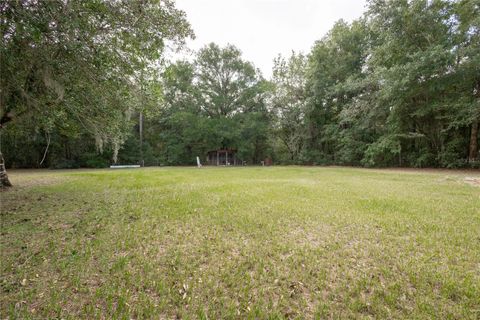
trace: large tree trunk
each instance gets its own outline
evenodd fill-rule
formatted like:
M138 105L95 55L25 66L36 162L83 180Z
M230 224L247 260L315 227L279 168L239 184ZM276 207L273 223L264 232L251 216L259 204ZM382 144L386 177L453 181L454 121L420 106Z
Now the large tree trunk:
M479 123L480 122L476 121L471 125L471 131L469 149L469 156L468 160L469 162L473 162L477 160L478 152L478 139L479 127Z
M5 166L4 157L3 159L3 155L0 151L0 186L1 188L6 187L11 187L12 185L9 180L8 177Z

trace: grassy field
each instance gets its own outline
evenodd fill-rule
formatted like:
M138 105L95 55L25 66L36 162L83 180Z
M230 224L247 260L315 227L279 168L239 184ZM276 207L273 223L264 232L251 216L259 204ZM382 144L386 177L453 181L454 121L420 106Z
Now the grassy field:
M339 318L480 319L480 188L472 183L480 174L453 172L390 171L341 168L270 167L266 168L155 168L134 170L46 171L10 171L15 188L1 193L1 318L128 319L162 319L181 318L216 319Z

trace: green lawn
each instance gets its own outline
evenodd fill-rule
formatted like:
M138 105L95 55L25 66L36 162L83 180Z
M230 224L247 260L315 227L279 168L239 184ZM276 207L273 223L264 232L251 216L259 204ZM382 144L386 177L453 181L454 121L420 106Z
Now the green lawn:
M480 178L479 173L368 170L364 169L305 167L239 168L157 168L125 170L37 171L10 171L15 188L1 193L1 265L0 318L143 319L199 318L203 319L345 318L480 319L480 187L465 182L466 177Z

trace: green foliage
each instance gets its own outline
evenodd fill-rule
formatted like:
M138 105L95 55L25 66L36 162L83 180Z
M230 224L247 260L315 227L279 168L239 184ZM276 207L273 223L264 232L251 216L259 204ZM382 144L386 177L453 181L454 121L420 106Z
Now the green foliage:
M363 159L362 158L362 163L367 166L386 166L394 162L395 156L399 155L401 151L401 146L399 141L397 137L391 136L382 136L379 140L369 145L365 151L365 155Z
M182 44L185 37L191 36L192 32L183 12L175 8L172 0L126 1L106 1L88 0L81 1L4 1L0 6L2 17L2 44L0 50L1 59L0 124L3 129L24 118L38 129L49 132L55 129L65 132L64 136L87 134L94 137L99 151L107 144L117 150L130 130L129 115L135 109L144 108L144 101L138 98L139 87L144 78L139 76L146 68L159 63L166 44Z
M182 11L176 10L172 1L147 1L148 6L132 1L88 1L78 2L46 1L32 3L24 1L2 3L3 23L1 113L4 153L8 166L27 167L49 166L61 159L72 160L82 166L104 166L106 157L95 155L95 150L123 163L141 163L142 157L147 165L194 165L196 156L204 157L208 151L223 148L236 148L242 160L257 165L267 156L283 164L321 164L430 167L477 167L479 162L480 85L480 6L476 0L390 0L370 0L364 16L352 23L339 20L324 38L317 41L307 55L293 52L289 57L279 56L275 59L271 81L266 81L250 62L244 60L239 49L232 45L221 47L212 43L199 50L192 62L181 61L165 66L161 57L164 47L171 42L181 44L184 38L193 35ZM139 113L145 118L141 148L138 123ZM46 154L47 141L51 142Z
M83 167L92 168L104 168L109 167L110 163L109 159L106 159L105 155L100 155L97 153L86 153L81 156L81 160L80 163L81 163Z
M52 169L76 169L80 168L80 166L78 162L74 160L70 159L66 159L58 158L56 159L55 159L51 166Z
M195 163L196 156L200 156L203 162L208 151L224 148L236 148L240 158L251 163L259 164L268 153L269 118L266 101L269 85L252 65L242 59L240 50L230 45L223 48L211 43L199 51L194 62L180 61L167 67L162 76L163 82L163 107L159 116L151 119L147 124L147 140L152 143L152 151L163 165L190 165Z
M305 84L306 60L305 55L293 53L288 59L278 56L274 61L272 84L273 82L273 88L270 100L271 110L275 117L272 133L274 142L274 149L278 160L283 163L295 163L301 161L302 152L305 146L305 139L306 131L304 127L304 121L306 109L306 101L307 97Z
M474 1L390 1L370 1L367 13L361 20L349 24L339 21L325 38L317 42L310 55L307 70L307 89L309 93L307 111L304 123L309 129L306 133L307 149L314 149L312 163L324 158L335 164L361 164L371 166L459 167L473 164L478 155L478 131L474 131L480 119L480 93L479 24L478 15L480 8Z

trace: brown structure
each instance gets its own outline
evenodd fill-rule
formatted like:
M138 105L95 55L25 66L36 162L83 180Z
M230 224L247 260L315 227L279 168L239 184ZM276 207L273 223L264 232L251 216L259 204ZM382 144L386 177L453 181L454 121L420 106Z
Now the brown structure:
M265 166L269 166L273 165L273 160L271 158L267 157L266 159L265 157L264 164Z
M237 151L236 149L219 149L217 150L209 151L207 155L207 164L210 165L218 165L216 166L225 165L241 165L242 161L238 159L236 155Z

